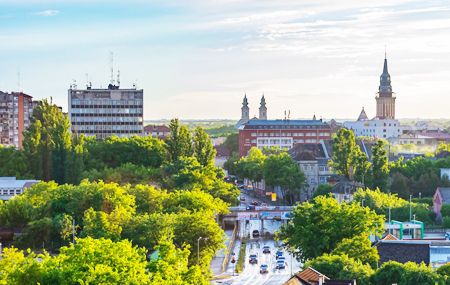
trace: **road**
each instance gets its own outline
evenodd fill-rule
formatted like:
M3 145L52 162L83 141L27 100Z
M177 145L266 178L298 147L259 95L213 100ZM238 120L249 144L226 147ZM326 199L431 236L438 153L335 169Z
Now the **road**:
M235 272L235 263L228 263L227 273L231 278L216 281L212 284L248 285L257 285L261 284L270 285L277 285L282 284L288 280L291 276L291 272L295 273L300 270L301 264L287 252L282 250L285 261L286 269L276 269L276 261L275 252L280 249L276 241L272 239L264 239L260 237L258 238L250 238L247 242L244 270L237 276L233 276L233 272ZM260 221L256 220L252 220L243 229L244 235L247 236L255 230L260 230L261 226ZM275 221L265 221L264 227L266 231L272 234L281 224L281 222ZM249 264L249 258L250 254L256 254L258 258L258 264ZM269 268L268 273L260 274L260 264L267 264ZM239 239L236 242L234 251L236 255L236 260L238 260L239 250L241 243ZM263 254L263 246L270 246L270 254Z

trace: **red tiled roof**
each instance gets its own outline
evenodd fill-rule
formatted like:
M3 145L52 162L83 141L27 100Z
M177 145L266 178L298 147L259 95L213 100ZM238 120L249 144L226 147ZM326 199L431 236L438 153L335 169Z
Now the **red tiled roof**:
M170 128L164 125L148 125L144 127L144 132L150 133L153 132L170 132Z

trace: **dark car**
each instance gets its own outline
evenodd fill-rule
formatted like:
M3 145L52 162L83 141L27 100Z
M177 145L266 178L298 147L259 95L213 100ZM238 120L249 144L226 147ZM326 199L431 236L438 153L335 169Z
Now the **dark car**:
M277 251L276 254L276 259L280 258L278 257L283 257L283 252L281 251Z
M257 230L253 230L252 235L254 238L257 237L261 236L260 235L259 231Z
M257 256L256 254L251 254L249 257L249 263L252 264L256 264L258 263Z
M245 196L240 196L240 200L241 202L245 202L246 200Z
M263 253L268 254L270 254L271 250L270 252L270 247L266 245L267 246L263 246Z
M268 273L268 265L264 264L263 263L260 267L260 272L261 274Z
M258 206L259 205L258 201L253 200L251 203L253 206Z
M283 260L279 260L278 262L277 260L277 264L276 268L279 269L285 269L285 261Z

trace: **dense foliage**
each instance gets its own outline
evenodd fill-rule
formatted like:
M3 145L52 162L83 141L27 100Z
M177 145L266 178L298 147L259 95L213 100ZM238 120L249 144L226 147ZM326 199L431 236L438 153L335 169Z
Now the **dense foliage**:
M318 196L311 202L305 202L299 205L294 209L292 218L288 223L283 225L277 237L283 241L287 248L293 250L295 254L300 260L304 261L316 258L325 253L330 253L338 247L338 245L346 239L351 239L357 236L373 234L380 234L384 223L383 217L378 215L373 211L366 207L362 207L358 204L354 203L350 204L345 203L339 204L333 197Z

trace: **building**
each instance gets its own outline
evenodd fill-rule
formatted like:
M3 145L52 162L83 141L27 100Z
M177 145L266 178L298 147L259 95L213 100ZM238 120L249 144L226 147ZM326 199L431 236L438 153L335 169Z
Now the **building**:
M170 134L170 128L165 125L148 125L144 127L144 135L147 136L151 136L155 138L163 139L167 138Z
M18 195L23 194L26 189L39 182L38 180L18 180L14 177L0 177L0 200L8 200L12 198L16 195Z
M442 219L441 209L444 204L450 204L450 187L438 187L435 192L433 196L433 211L434 211L436 215L436 219Z
M0 144L8 146L13 146L21 149L23 140L23 132L29 127L34 105L32 98L33 97L22 92L5 93L0 91Z
M331 129L329 125L321 120L291 120L287 119L281 120L268 120L252 119L239 127L239 152L240 156L246 156L251 147L257 147L261 149L268 147L278 147L281 149L288 150L297 144L319 143L323 140L331 140Z
M401 263L414 262L419 264L423 262L428 265L431 265L434 269L450 262L450 242L445 240L380 240L375 245L380 256L379 265L389 261L396 261Z
M283 285L356 285L356 280L332 280L323 274L311 267L308 267L302 271L298 272L291 277L287 282L283 283Z
M115 135L119 137L129 137L135 135L143 135L143 89L139 90L135 88L125 89L120 89L118 85L114 85L112 80L107 89L93 89L89 86L85 89L78 89L74 83L68 91L68 112L70 121L72 125L72 132L78 134L83 134L87 136L96 136L97 139L103 139L110 136Z
M248 104L248 100L245 93L243 100L241 110L241 117L237 124L237 127L247 123L250 119L250 110ZM259 112L259 119L262 120L267 120L267 110L265 98L263 93L260 103Z
M326 184L332 175L332 172L328 164L330 157L331 146L330 141L323 141L323 140L318 143L295 144L289 151L290 156L296 161L302 171L305 175L307 186L305 195L307 195L306 199L309 199L320 184Z
M369 119L363 107L361 112L356 121L350 121L344 122L344 127L353 131L356 136L364 136L378 138L395 138L401 135L403 131L399 121L395 119L395 98L394 93L392 90L390 73L389 75L388 70L387 59L385 56L383 71L380 77L380 83L378 92L376 98L376 117L372 119Z

